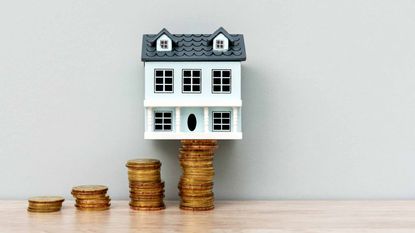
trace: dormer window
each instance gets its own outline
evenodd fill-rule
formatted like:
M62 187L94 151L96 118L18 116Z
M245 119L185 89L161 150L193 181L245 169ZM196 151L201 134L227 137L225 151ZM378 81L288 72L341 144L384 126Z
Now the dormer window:
M213 50L216 51L227 51L229 47L229 42L228 38L227 38L221 33L220 32L213 40Z
M172 49L172 41L168 36L164 34L158 38L156 44L157 42L157 51L171 51Z

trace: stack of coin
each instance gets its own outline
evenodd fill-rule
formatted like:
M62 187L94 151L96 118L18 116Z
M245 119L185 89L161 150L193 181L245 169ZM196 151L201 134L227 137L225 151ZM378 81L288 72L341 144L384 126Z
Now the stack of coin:
M128 175L130 191L130 208L134 210L161 210L165 208L163 200L164 196L164 181L161 180L160 170L161 166L161 161L154 159L136 159L132 160L129 160L126 165L128 169Z
M37 197L33 197L29 198L28 203L29 201L28 211L31 212L53 212L60 211L64 198L60 196L39 196Z
M214 198L213 187L214 169L213 164L214 152L217 147L217 140L182 140L179 157L180 162L183 172L178 186L179 190L179 196L181 197L180 206L181 209L199 211L210 210L214 208Z
M101 185L83 185L79 186L73 187L71 194L75 197L75 207L79 210L108 210L110 206L110 197L107 195L108 187Z

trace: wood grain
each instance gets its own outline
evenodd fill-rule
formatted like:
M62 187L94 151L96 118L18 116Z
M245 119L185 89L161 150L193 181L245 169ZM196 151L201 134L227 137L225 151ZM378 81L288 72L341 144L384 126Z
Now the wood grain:
M65 201L61 212L42 214L26 212L27 201L0 201L0 232L98 232L235 232L298 232L315 233L319 232L342 233L358 233L362 232L371 233L404 233L415 232L415 201L217 201L215 210L206 212L195 212L179 210L177 202L167 202L167 209L163 211L151 212L141 212L129 210L127 201L112 201L112 207L110 211L98 212L82 212L75 209L72 201Z

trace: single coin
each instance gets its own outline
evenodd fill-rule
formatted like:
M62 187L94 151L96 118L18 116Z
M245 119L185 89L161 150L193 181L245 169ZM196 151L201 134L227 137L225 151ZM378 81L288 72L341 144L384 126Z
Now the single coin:
M101 185L81 185L72 188L72 194L94 194L103 193L107 192L108 188L107 186Z
M88 207L87 208L81 207L77 207L76 206L77 210L84 211L102 211L109 210L110 208L110 206L106 207L92 207L94 208Z
M78 208L103 208L108 207L112 204L108 203L106 204L75 204L74 206Z
M27 208L27 211L32 212L41 213L45 213L56 212L61 210L61 208L53 209L39 209Z
M184 210L195 211L206 211L213 210L214 208L214 206L204 207L189 207L180 205L180 209Z
M139 207L131 206L129 207L133 210L144 211L153 211L162 210L166 208L164 205L163 206L157 207Z
M35 196L37 197L32 197L28 199L29 202L38 203L48 203L59 202L63 202L65 199L63 197L59 196Z

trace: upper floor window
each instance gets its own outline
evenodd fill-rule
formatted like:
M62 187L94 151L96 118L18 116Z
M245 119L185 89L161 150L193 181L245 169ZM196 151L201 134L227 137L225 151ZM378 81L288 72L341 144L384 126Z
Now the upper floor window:
M154 92L157 93L173 93L173 70L169 69L157 69L155 70L154 83Z
M183 70L182 79L182 92L185 93L201 93L201 71L199 70Z
M212 70L212 93L218 93L216 94L227 93L231 93L231 70Z

